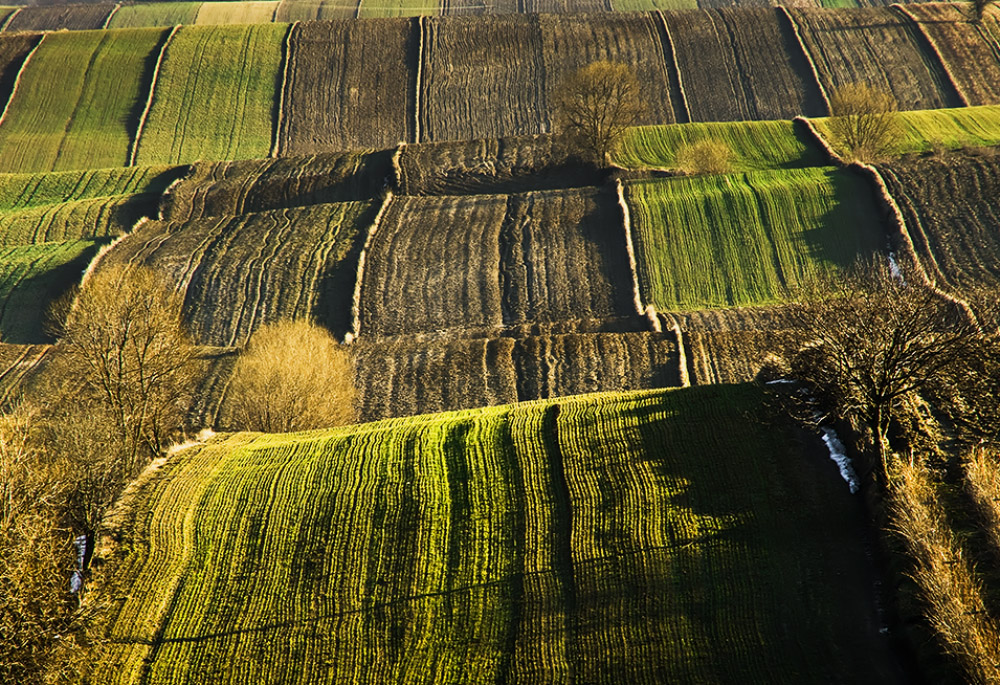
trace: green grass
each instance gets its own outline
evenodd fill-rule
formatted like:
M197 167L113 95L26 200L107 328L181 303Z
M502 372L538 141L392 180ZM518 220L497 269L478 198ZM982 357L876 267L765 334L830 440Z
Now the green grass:
M139 194L159 194L185 170L181 167L159 166L143 167L122 167L81 171L23 174L0 174L0 213L77 200Z
M112 18L109 28L123 28L169 26L181 24L194 24L202 2L154 2L133 5L122 5Z
M283 39L288 30L288 24L261 24L241 26L186 26L180 29L169 46L161 69L152 107L138 147L138 163L143 164L170 164L200 160L223 160L267 157L270 153L275 112L276 84L281 64Z
M126 535L108 599L120 598L110 621L110 641L93 680L99 684L204 682L217 673L233 683L326 682L383 683L471 682L878 682L885 674L873 652L879 642L861 628L868 587L849 567L864 556L851 523L855 506L829 460L797 452L787 431L758 420L763 393L752 386L713 386L686 390L612 394L418 417L334 430L288 435L236 434L176 454L139 490L123 520Z
M933 110L922 110L899 112L901 131L895 152L899 154L928 151L937 145L953 149L957 148L1000 145L1000 105ZM812 119L821 134L837 149L829 131L828 118Z
M440 0L361 0L359 17L405 17L425 15L437 15L440 11Z
M677 154L684 145L705 139L714 139L728 144L733 154L733 171L743 171L818 166L825 163L822 153L815 145L798 134L791 121L763 121L755 122L695 123L640 127L630 129L615 160L623 166L634 168L675 168Z
M242 24L267 23L272 21L276 9L279 3L275 1L230 1L206 2L201 5L197 17L196 24L201 25Z
M638 11L698 9L698 5L697 0L612 0L612 6L615 11L628 12Z
M813 276L842 269L880 249L886 240L869 188L860 176L826 167L713 176L689 177L629 183L626 194L632 213L640 282L645 298L664 311L776 303L784 299L786 286L792 288Z
M92 238L115 237L131 229L138 219L156 211L157 197L153 195L125 195L87 199L33 207L20 210L0 212L0 246L29 245L39 243L61 242Z
M79 279L90 260L106 240L77 240L12 247L0 247L0 340L7 343L36 343L48 340L43 325L48 305Z
M132 134L130 127L137 104L145 96L143 78L147 58L162 38L164 29L134 29L130 30L57 32L47 34L24 70L20 84L0 130L0 147L5 152L0 159L0 172L24 172L109 167L126 164Z

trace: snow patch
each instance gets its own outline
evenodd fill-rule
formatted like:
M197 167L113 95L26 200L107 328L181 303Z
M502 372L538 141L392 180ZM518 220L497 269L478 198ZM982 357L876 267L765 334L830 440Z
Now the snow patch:
M70 593L77 594L82 590L84 578L83 573L87 549L87 544L88 540L86 535L79 535L74 538L73 544L77 551L76 568L73 572L70 581Z
M198 446L215 436L215 432L209 428L203 428L195 437L194 439L188 440L182 443L171 445L167 450L166 455L169 457L177 453L192 447Z
M890 272L893 278L899 281L901 284L906 285L905 279L902 271L896 259L896 256L894 252L890 251L887 256L889 264Z
M860 487L857 475L849 457L846 453L843 443L839 439L835 430L827 427L822 427L823 434L822 438L828 449L830 454L830 458L837 464L842 478L848 485L851 494L856 494Z

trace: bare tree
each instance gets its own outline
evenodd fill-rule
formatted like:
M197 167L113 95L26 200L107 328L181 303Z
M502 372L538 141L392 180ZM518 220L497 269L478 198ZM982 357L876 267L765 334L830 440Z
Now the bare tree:
M892 95L865 84L857 83L844 85L834 89L830 97L831 118L828 125L837 145L849 156L863 162L877 161L891 154L895 147L899 131L897 104Z
M636 125L646 109L641 99L638 79L633 69L627 65L606 61L598 61L581 68L564 79L555 93L554 106L557 131L568 137L572 144L591 162L599 166L607 166L628 127Z
M354 420L354 368L351 356L326 329L306 321L285 321L261 327L254 333L234 366L223 410L233 428L271 432L285 432L341 425Z
M963 310L927 287L904 284L890 276L887 269L871 267L841 280L822 282L805 301L790 307L790 323L802 332L804 344L791 364L796 377L808 383L833 411L842 417L857 419L871 431L878 480L885 485L888 474L888 431L894 407L908 394L922 392L953 392L970 369L970 361L992 356L996 348L995 335L985 333Z

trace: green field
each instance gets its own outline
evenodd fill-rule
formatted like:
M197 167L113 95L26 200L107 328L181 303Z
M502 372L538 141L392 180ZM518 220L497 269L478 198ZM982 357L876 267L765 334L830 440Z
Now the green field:
M198 12L196 21L198 25L241 24L267 23L273 20L275 11L279 3L275 1L225 1L221 2L206 2L202 4Z
M217 160L269 157L274 126L276 87L282 60L282 44L288 29L288 24L260 24L240 26L185 26L178 31L169 46L159 76L149 116L139 142L137 159L139 164L170 164L204 159Z
M24 172L109 167L127 164L137 106L144 97L146 61L164 36L164 29L133 29L113 31L72 31L47 34L23 71L22 78L0 129L0 172ZM53 81L53 75L59 75L57 83Z
M728 144L733 154L733 171L743 171L818 166L825 163L823 155L816 145L799 134L791 121L763 121L755 122L694 123L630 128L615 161L619 164L631 168L670 168L675 166L678 152L683 146L704 139L717 140Z
M20 210L0 212L0 246L30 245L40 243L63 242L91 238L114 237L128 231L138 219L156 211L156 197L147 195L123 195L88 199L33 207Z
M202 2L153 2L133 5L121 5L111 20L109 28L151 27L160 26L172 26L180 24L194 24Z
M44 317L49 303L76 282L99 247L107 241L93 240L79 240L12 247L0 247L0 341L12 343L34 343L48 340L44 328Z
M962 108L908 111L899 113L901 131L895 151L899 153L926 152L937 146L955 148L1000 145L1000 105ZM827 118L812 119L821 135L833 144Z
M626 194L632 215L639 280L645 298L662 311L766 304L781 301L786 291L810 277L850 266L855 260L876 253L886 241L870 191L862 177L827 167L633 182L627 185Z
M85 199L138 194L159 194L184 171L183 167L154 166L150 167L122 167L82 171L24 174L0 174L0 212L4 212Z
M441 10L441 0L360 0L358 16L363 17L405 17L425 15L433 16L439 14ZM337 4L349 4L345 1Z
M698 9L698 4L697 0L612 0L612 5L615 11L629 12L659 10L675 10Z
M751 386L717 386L684 390L602 395L421 417L294 435L237 434L176 454L141 487L121 519L125 536L108 599L115 599L107 654L100 660L94 683L263 683L701 682L876 683L886 675L865 586L863 553L853 537L860 510L823 454L804 456L785 432L756 419L763 393Z

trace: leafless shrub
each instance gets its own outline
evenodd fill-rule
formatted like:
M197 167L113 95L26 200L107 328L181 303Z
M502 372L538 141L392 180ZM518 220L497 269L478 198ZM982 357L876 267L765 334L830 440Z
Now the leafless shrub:
M856 83L837 87L830 95L831 118L829 122L829 128L837 143L849 157L864 162L873 162L887 157L894 151L900 131L898 120L898 106L892 95L865 84Z
M246 348L236 361L227 393L226 409L234 428L270 432L286 432L341 425L354 420L354 373L353 362L347 348L339 345L326 329L306 321L285 321L261 327L252 335Z
M730 148L725 142L711 139L704 139L682 146L677 155L677 166L687 174L721 174L728 173L732 167L732 152Z

